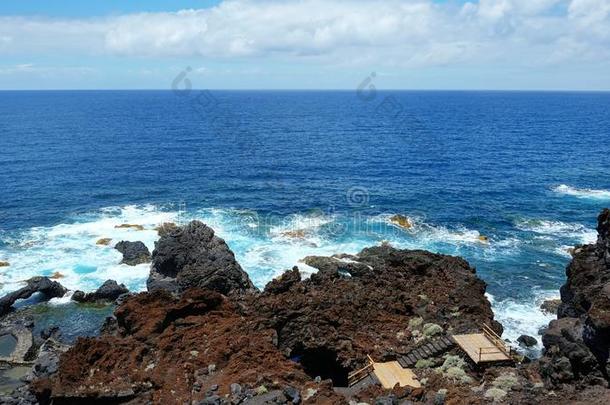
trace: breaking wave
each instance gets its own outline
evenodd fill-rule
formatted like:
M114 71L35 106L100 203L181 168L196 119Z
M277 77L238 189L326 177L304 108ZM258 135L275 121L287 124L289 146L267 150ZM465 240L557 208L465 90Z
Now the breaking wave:
M594 189L581 189L573 187L563 184L555 187L552 190L557 193L565 195L573 196L579 198L593 199L602 200L610 200L610 190Z

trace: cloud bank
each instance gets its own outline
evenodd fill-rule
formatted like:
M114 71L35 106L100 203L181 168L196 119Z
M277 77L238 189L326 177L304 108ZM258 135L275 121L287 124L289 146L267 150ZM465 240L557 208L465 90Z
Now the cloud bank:
M286 2L272 1L229 0L211 9L190 10L168 13L144 13L97 19L55 19L12 17L0 17L0 54L51 53L114 55L141 57L261 58L266 57L307 60L329 63L354 64L374 63L393 66L430 66L460 63L487 63L536 64L609 60L610 43L610 0L483 0L463 4L450 2L380 0L376 1L306 0Z
M139 13L95 18L0 17L0 84L0 88L59 88L78 86L120 88L165 88L169 77L188 65L194 68L192 72L214 78L205 82L221 88L344 88L372 71L381 72L391 88L610 89L610 0L368 0L225 0L216 7L172 12Z

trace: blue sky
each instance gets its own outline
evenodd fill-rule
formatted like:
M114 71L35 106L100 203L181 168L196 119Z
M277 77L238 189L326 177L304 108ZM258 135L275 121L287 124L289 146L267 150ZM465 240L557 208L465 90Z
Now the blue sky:
M150 12L177 11L185 9L207 8L219 4L221 0L141 0L137 1L113 0L63 0L59 1L39 0L6 0L0 3L0 15L34 15L54 17L86 17L127 14L127 13Z
M442 0L238 0L122 1L116 0L62 1L21 0L0 2L0 89L168 89L176 76L187 67L191 68L189 78L195 87L217 89L353 89L372 72L376 72L376 87L392 89L477 89L610 90L610 0Z

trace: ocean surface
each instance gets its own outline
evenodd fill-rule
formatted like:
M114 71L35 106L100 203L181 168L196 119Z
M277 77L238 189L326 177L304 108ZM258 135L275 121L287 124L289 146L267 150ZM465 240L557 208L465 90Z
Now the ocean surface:
M569 259L568 247L596 240L595 219L601 209L610 205L610 93L464 92L380 92L365 94L334 91L156 91L0 92L0 260L11 264L0 268L0 294L18 289L29 276L62 274L61 283L72 289L94 290L106 279L114 279L137 291L144 291L149 265L120 266L121 255L111 247L95 245L98 239L143 241L152 250L157 237L154 227L164 222L182 223L197 218L209 224L225 239L258 287L296 264L305 272L313 271L298 261L305 256L352 252L386 241L399 248L418 248L465 257L488 284L488 292L498 320L506 326L505 337L513 339L523 333L533 335L553 317L539 311L541 300L557 297ZM83 323L78 307L65 298L52 300L47 322L76 326ZM409 217L414 226L409 231L395 226L388 219L395 213ZM114 228L125 223L144 225L145 231Z

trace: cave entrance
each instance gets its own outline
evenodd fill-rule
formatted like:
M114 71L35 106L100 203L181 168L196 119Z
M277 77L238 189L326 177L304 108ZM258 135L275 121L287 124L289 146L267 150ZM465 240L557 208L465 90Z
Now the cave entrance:
M348 387L348 379L349 369L342 366L337 357L337 352L324 348L320 348L306 349L300 348L293 351L293 360L301 364L304 370L310 377L315 378L319 376L322 380L331 379L335 387Z

